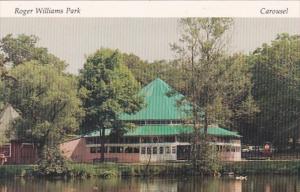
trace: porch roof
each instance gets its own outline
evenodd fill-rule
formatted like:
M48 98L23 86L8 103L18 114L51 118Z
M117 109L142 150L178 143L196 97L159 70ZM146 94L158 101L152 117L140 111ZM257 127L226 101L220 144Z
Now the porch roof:
M123 135L127 137L138 136L166 136L171 135L169 136L184 134L189 134L193 133L193 127L189 125L145 125L143 126L139 126L129 130ZM212 136L227 137L237 137L237 138L241 137L237 132L231 131L228 130L223 128L217 127L209 127L208 130L208 135ZM93 131L83 137L93 137L100 136L99 131L100 130L95 130L97 131ZM105 134L108 135L110 134L111 130L107 129Z

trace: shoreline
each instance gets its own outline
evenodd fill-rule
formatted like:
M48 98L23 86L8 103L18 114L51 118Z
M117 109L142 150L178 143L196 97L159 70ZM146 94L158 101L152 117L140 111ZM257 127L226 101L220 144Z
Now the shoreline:
M179 162L181 163L159 163L147 165L148 164L134 164L114 163L92 164L82 164L68 163L68 172L61 178L84 178L97 177L104 178L127 177L141 177L164 176L168 177L175 176L197 176L202 174L193 171L191 164L185 162L185 163ZM226 175L226 173L233 173L236 175L247 175L258 174L258 175L269 174L300 175L300 160L265 160L263 161L255 160L250 161L228 162L222 162L220 172L214 176ZM36 165L0 165L0 178L17 177L40 177L40 175L36 175L35 172Z

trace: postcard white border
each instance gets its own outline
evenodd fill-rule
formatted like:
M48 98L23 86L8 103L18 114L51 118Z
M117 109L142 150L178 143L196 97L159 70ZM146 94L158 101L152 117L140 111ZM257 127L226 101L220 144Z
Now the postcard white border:
M159 18L176 17L174 18L183 17L281 17L300 18L300 1L0 1L0 17L50 17L107 17L111 18L118 17L138 17ZM78 9L79 7L80 13L70 14L65 13L59 14L60 13L38 14L35 11L36 8L45 8L66 10L67 8ZM260 10L263 8L281 10L288 9L288 14L261 14ZM15 13L16 8L27 10L34 10L31 14L24 15Z

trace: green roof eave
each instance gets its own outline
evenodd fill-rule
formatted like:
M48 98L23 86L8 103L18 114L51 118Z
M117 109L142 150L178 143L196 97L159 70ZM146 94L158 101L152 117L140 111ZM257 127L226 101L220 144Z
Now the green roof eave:
M228 130L224 128L216 127L211 127L206 131L208 131L208 135L216 136L227 137L236 137L240 138L241 137L237 132Z
M163 136L172 135L189 134L193 133L194 130L192 126L188 125L144 125L146 126L141 126L134 128L126 133L124 136ZM230 131L226 129L218 127L209 127L207 131L208 131L208 135L214 136L227 137L242 137L236 132ZM202 131L203 133L203 128Z
M185 134L189 134L193 133L193 127L189 125L145 125L143 126L139 126L131 129L127 131L128 132L124 134L125 137L144 136L168 136ZM236 132L230 131L226 129L218 127L212 127L208 128L208 135L214 136L225 137L233 137L240 138L241 136ZM84 137L95 137L100 136L98 129L97 131L90 132L89 134L84 135ZM107 129L106 132L106 136L110 135L111 130Z

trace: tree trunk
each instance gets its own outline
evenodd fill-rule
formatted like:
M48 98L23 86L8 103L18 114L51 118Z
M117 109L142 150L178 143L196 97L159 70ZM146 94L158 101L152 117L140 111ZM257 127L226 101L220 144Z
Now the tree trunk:
M206 139L207 138L208 128L208 122L207 111L204 118L204 138Z
M100 140L101 144L101 162L104 162L105 158L105 128L102 128L101 131L101 142Z
M295 152L296 150L296 148L297 136L295 133L292 140L292 151Z

